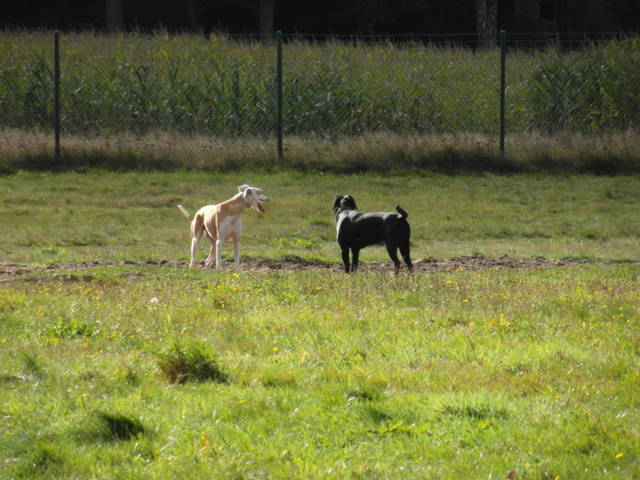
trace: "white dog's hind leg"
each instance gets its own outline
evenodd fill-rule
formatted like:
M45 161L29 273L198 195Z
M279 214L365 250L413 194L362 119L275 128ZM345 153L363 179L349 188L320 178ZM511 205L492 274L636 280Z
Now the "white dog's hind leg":
M205 268L207 269L211 269L211 266L213 262L214 258L216 254L216 244L212 240L211 245L210 252L205 261Z
M192 239L190 252L191 256L189 268L193 268L195 265L196 252L199 244L200 238L194 236Z
M234 269L236 273L240 273L240 242L239 238L234 238Z

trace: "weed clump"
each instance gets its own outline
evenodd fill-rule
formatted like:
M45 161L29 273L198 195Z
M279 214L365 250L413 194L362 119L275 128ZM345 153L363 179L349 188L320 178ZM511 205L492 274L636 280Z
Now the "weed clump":
M75 320L67 320L59 317L56 322L48 328L48 332L51 336L69 339L94 336L98 331L92 326L84 322Z
M161 374L171 383L179 383L212 381L219 383L227 383L228 375L222 371L214 354L207 351L201 346L194 344L183 346L175 342L171 347L164 351L157 354L157 361Z
M508 411L502 407L495 407L491 405L482 403L477 405L470 404L452 405L444 405L442 409L442 414L462 418L468 418L478 420L483 420L492 418L499 419L507 419L509 415Z

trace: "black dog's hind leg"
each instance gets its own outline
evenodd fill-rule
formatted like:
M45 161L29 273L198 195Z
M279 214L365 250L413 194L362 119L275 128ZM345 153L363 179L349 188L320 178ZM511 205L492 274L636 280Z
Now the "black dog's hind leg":
M404 261L407 267L410 272L412 271L412 264L410 256L410 246L408 241L407 243L400 245L400 247L399 248Z
M386 245L389 256L393 263L395 268L396 275L399 271L400 267L400 262L397 255L397 249L398 247L394 244L387 242Z
M346 274L350 272L350 270L349 251L348 247L341 247L342 258Z
M351 250L352 254L352 265L351 270L352 272L356 272L358 268L359 262L359 251L361 251L357 248L353 248L352 246Z

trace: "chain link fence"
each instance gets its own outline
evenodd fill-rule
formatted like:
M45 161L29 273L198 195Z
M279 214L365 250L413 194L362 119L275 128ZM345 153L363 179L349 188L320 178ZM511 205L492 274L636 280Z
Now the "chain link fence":
M404 45L379 43L369 44L357 43L350 45L336 42L321 45L294 43L285 48L286 56L297 60L286 63L284 89L287 94L285 100L285 132L296 135L314 134L334 137L355 136L373 132L382 132L403 135L463 132L496 132L498 127L498 52L474 53L463 48L443 49L412 43Z
M112 36L85 33L60 36L60 134L63 151L76 142L93 143L95 149L121 148L126 144L161 150L165 157L199 155L224 155L222 143L251 155L276 156L276 143L284 143L284 156L300 154L300 145L316 145L317 155L336 148L368 156L373 143L386 143L401 148L411 141L415 145L459 146L461 138L495 148L501 130L505 131L507 153L517 150L523 135L534 135L538 142L575 134L591 138L640 132L640 37L616 38L557 37L508 34L503 48L478 49L476 36L401 39L387 37L359 38L281 36L282 72L276 72L276 41L262 42L249 38L214 35L209 37L131 34ZM55 77L54 73L53 34L43 32L0 33L0 125L5 137L18 131L53 136ZM502 53L505 57L504 121L501 125L501 94L500 69Z

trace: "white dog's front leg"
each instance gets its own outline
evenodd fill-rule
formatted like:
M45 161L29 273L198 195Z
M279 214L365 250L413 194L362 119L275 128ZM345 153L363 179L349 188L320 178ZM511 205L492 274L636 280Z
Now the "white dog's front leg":
M238 238L234 238L234 268L236 273L240 273L240 241Z
M216 241L216 269L220 269L222 261L221 256L222 241L219 239L217 240Z

